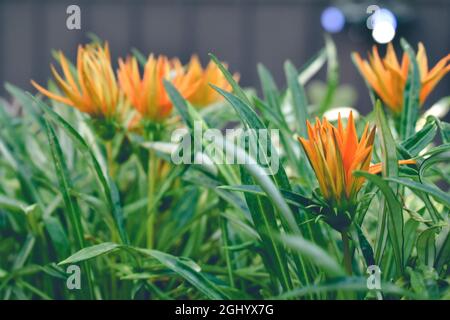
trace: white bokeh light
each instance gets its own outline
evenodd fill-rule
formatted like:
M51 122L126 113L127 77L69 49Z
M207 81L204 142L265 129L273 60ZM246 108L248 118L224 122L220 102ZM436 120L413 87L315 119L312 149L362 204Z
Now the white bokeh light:
M390 22L386 21L381 21L377 23L376 23L372 32L372 35L375 41L381 44L385 44L388 43L393 40L393 39L395 35L395 29L393 25Z

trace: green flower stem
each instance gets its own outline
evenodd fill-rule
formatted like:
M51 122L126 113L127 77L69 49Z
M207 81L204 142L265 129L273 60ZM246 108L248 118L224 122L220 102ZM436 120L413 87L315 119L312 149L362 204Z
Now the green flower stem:
M109 140L105 142L107 155L107 161L109 174L112 180L115 176L115 167L113 149L113 144L112 140Z
M221 230L222 240L224 248L226 261L228 274L228 279L231 287L235 289L235 284L233 272L232 260L231 253L229 249L230 244L228 232L227 221L225 217L219 216Z
M350 248L349 239L347 231L342 231L341 233L343 245L344 253L344 263L345 269L348 274L348 275L352 275L352 257L350 252Z
M147 194L147 224L146 222L147 230L147 248L152 249L154 248L154 227L156 215L157 205L157 196L155 191L156 187L156 182L158 174L157 169L158 161L155 150L149 149L148 157L147 180L148 193ZM158 127L151 126L147 130L147 137L148 141L156 141L158 137Z
M153 149L149 151L148 168L148 187L147 218L147 248L153 248L154 244L154 229L155 215L156 203L154 203L156 199L155 196L155 183L157 172L156 168L157 162L156 155Z

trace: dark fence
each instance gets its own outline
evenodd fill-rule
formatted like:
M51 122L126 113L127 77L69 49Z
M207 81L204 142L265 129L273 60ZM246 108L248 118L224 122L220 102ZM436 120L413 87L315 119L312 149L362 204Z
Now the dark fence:
M0 83L9 82L27 89L32 89L29 83L31 78L45 83L49 75L49 64L52 60L51 49L62 49L69 57L74 58L78 44L88 41L87 33L91 32L110 42L114 58L126 55L134 46L146 54L152 52L176 56L186 62L192 53L198 53L205 62L208 52L212 52L230 64L232 70L240 72L243 85L259 86L255 65L260 61L271 70L280 85L284 85L283 62L289 58L299 67L323 46L323 39L319 16L330 1L249 0L245 1L207 0L174 1L170 0L140 1L69 1L63 0L23 1L0 1ZM414 45L420 40L425 43L432 63L450 52L450 1L404 1L413 14L411 22L400 26L396 41L403 35ZM366 52L373 43L369 32L362 23L347 28L340 33L333 36L338 46L341 82L353 85L360 94L358 107L367 110L369 105L364 85L352 63L350 57L352 51ZM66 7L71 4L78 4L81 9L81 30L67 30L66 25ZM449 77L444 80L431 98L448 94L450 83ZM5 94L2 86L0 94Z

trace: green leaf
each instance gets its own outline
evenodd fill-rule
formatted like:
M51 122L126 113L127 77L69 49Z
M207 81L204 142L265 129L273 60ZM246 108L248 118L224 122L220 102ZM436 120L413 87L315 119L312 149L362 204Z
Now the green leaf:
M297 71L295 67L290 61L286 61L284 67L286 75L289 91L291 92L294 112L296 119L296 127L301 137L307 137L306 121L309 117L308 118L307 105L308 105L306 95L303 86L299 83L298 79L298 75Z
M316 75L319 70L320 70L327 60L326 49L322 48L305 63L299 71L299 76L297 80L298 80L300 84L304 86L312 77Z
M59 259L66 257L70 254L70 243L67 235L63 227L58 219L54 217L48 217L44 219L44 224L49 236L56 251Z
M106 199L111 211L118 232L122 242L124 243L128 243L128 237L124 225L124 221L122 208L120 202L118 191L114 183L103 171L92 150L86 142L71 125L55 112L44 103L40 101L30 94L29 95L45 113L46 117L47 117L59 125L77 145L80 151L87 155L101 185Z
M393 249L396 262L399 273L403 271L404 266L403 251L404 247L403 226L403 220L402 207L393 191L383 179L377 176L364 171L356 171L352 174L356 177L363 177L376 185L384 195L388 208L388 221L387 225L388 235Z
M392 135L391 131L389 127L383 110L380 101L378 100L375 107L376 117L379 136L380 138L383 157L383 177L394 177L398 176L398 165L396 151L396 144Z
M195 133L193 133L194 127L194 122L200 123L203 129L208 129L208 127L201 116L186 102L176 88L168 81L164 80L164 86L170 98L183 120L190 130L192 136L193 134L195 138ZM217 167L220 173L228 183L237 183L239 180L235 171L229 166L221 163L219 164L214 157L211 157L207 154L213 161ZM207 144L206 139L201 139L201 143L204 148ZM192 154L195 150L194 146L191 150ZM215 150L222 150L222 148L218 148ZM225 156L222 154L223 158Z
M326 35L325 38L325 50L327 57L327 89L323 99L319 107L319 114L322 114L328 110L331 106L333 102L334 95L338 86L339 82L339 66L337 56L337 52L335 44L330 36Z
M118 249L122 247L122 245L110 242L105 242L100 244L84 248L80 250L66 259L57 264L59 265L72 264L79 262L85 261L111 252Z
M147 60L145 56L141 51L136 48L132 48L131 51L132 53L139 63L140 66L144 67L146 64Z
M267 136L267 145L260 145L257 137L255 138L258 143L258 155L264 159L260 160L262 164L269 167L267 169L274 178L276 185L281 188L288 190L291 190L290 184L285 171L279 160L280 159L270 140L270 136ZM235 96L215 86L211 86L217 91L231 104L238 114L242 121L248 128L256 130L267 130L267 129L252 108L242 100ZM268 157L266 150L272 150L272 157L277 157L279 166L275 173L272 169L271 162ZM254 131L250 129L250 134L255 135Z
M431 267L434 265L436 254L436 248L435 241L436 233L440 227L431 227L420 233L417 240L417 254L420 262L425 265Z
M289 272L286 253L282 246L277 241L275 233L278 227L274 210L272 205L268 200L268 199L258 195L246 193L245 198L250 212L252 216L253 224L262 242L262 247L265 254L263 257L268 269L273 271L284 290L292 289L292 281L289 275ZM253 179L243 168L241 171L241 179L243 183L254 183Z
M263 66L262 64L258 64L257 68L259 76L264 97L267 102L269 107L276 111L281 113L280 103L281 104L280 94L276 84L271 74L268 69Z
M29 233L26 238L24 243L20 250L15 256L15 258L12 266L12 270L17 270L23 267L26 261L29 257L34 247L36 242L36 238L30 233Z
M188 259L176 257L156 250L143 249L109 242L106 242L83 249L74 254L65 260L59 263L59 265L67 264L71 264L83 261L107 254L120 249L124 250L130 253L139 253L157 260L166 267L178 274L211 299L224 299L228 298L226 294L203 274L199 271L200 269L195 263Z
M330 256L327 252L320 247L313 243L307 240L302 237L285 235L281 235L281 240L284 244L300 253L302 256L307 258L311 263L316 264L320 268L324 270L329 276L344 276L345 272L337 261Z
M362 230L359 226L356 226L357 234L359 243L361 250L362 253L366 262L366 266L376 265L375 261L374 254L372 247L364 234Z
M435 265L436 269L441 274L444 270L444 266L450 262L450 228L447 224L447 226L443 228L439 235L436 242L437 242L437 256Z
M415 157L426 147L433 141L436 135L437 131L437 124L432 117L431 120L427 122L423 128L407 139L400 144L403 148L407 150L410 156L411 157Z
M29 205L26 204L18 200L6 197L2 195L0 195L0 208L12 211L21 212L23 212L23 209Z
M75 239L77 245L76 249L78 250L84 247L84 234L83 227L81 222L82 218L81 211L76 198L71 195L70 191L72 188L72 183L62 152L59 142L53 130L47 122L46 123L47 135L55 168L60 188L68 214L71 226L73 230Z
M346 291L367 293L367 277L347 277L345 278L336 278L324 283L320 283L305 287L296 289L290 292L285 293L278 297L274 297L277 299L290 299L303 297L315 293L315 294L333 292L348 292ZM409 290L405 290L398 286L388 282L381 285L383 293L409 297L414 299L418 296Z
M405 224L404 234L405 236L405 251L404 249L405 255L405 260L408 260L412 253L413 249L414 248L415 248L417 236L417 229L420 223L420 222L413 219L409 219Z
M231 86L234 94L235 94L242 100L246 103L250 105L251 103L244 91L238 84L234 79L232 75L223 64L219 61L217 57L211 53L209 55L212 60L219 68Z
M290 130L287 125L281 113L276 110L275 110L270 107L264 102L257 97L253 97L253 100L255 108L261 111L262 114L264 119L268 120L272 125L286 132L290 132Z
M385 197L385 201L382 208L379 212L379 219L375 252L376 260L380 261L385 248L386 232L388 233L388 237L393 245L395 258L397 263L397 271L400 273L403 269L403 224L402 209L400 203L396 200L397 188L393 183L390 187L381 179L376 176L375 180L380 183L383 188L387 188L383 193ZM394 177L398 176L398 166L396 150L396 144L394 140L388 124L380 101L378 100L375 105L375 109L378 132L381 144L382 156L382 173L383 177ZM381 189L380 185L376 186ZM392 198L395 200L393 203Z
M321 206L319 204L304 196L298 193L287 190L280 189L280 192L283 196L285 200L288 204L293 205L299 208L304 209L310 209ZM257 195L267 196L267 194L262 190L260 186L254 185L225 185L223 186L219 186L218 188L229 190L249 193Z
M420 73L416 57L414 51L407 41L403 37L400 41L402 47L408 56L410 62L408 75L404 93L403 107L400 121L400 135L402 139L408 138L414 134L420 106L419 101L419 97L421 88L420 77Z
M204 294L210 299L216 300L229 299L228 295L220 288L199 271L200 267L190 260L177 257L156 250L142 249L134 249L138 252L152 257L159 261L159 262L179 275Z
M443 121L439 121L438 123L441 133L441 135L443 143L449 144L450 142L450 123Z
M31 115L43 129L45 126L44 120L41 116L36 108L36 104L34 102L24 91L17 87L9 83L5 83L5 89L14 97L15 97L20 104L24 109L26 109L27 114Z
M413 181L408 179L402 178L387 178L387 180L400 184L412 189L424 192L434 197L438 201L450 209L450 196L448 193L444 192L436 187L429 184L421 183Z

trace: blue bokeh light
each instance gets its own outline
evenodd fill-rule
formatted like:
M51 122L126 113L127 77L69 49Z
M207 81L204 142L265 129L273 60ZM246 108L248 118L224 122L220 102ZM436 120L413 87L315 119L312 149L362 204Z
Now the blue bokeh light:
M339 8L335 7L328 7L322 12L321 19L321 23L323 28L328 32L332 33L336 33L340 32L343 28L345 24L345 17L343 13Z

